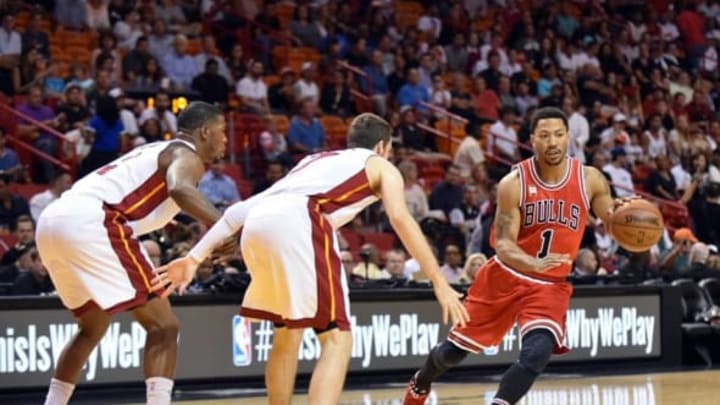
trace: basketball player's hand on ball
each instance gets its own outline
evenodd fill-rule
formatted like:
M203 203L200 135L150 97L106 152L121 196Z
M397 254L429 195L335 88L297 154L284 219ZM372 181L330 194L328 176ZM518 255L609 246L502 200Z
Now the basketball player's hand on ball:
M564 264L572 264L572 260L568 254L550 253L543 258L538 258L535 265L535 272L541 273L552 269Z
M179 295L183 295L187 287L193 279L196 271L199 265L194 259L189 256L185 256L174 260L164 266L157 268L157 275L152 281L152 291L157 291L164 290L161 296L164 298L170 296L173 292L177 290Z
M445 282L434 285L434 292L439 303L442 309L443 317L443 321L446 325L449 319L453 325L457 325L464 327L469 320L469 315L466 309L460 300L462 296L462 294L453 289L447 282Z

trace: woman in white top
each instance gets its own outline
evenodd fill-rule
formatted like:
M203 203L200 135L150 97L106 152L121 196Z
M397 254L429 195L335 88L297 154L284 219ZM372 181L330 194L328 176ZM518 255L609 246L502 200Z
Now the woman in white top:
M425 218L429 210L427 197L423 189L417 182L418 172L416 164L409 160L404 160L398 164L398 168L403 177L405 184L405 188L404 192L407 206L414 219L418 222Z

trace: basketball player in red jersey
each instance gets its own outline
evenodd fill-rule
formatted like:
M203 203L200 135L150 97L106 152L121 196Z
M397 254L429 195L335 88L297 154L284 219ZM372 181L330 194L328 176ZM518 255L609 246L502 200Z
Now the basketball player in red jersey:
M425 364L412 378L404 398L403 405L423 405L430 391L431 383L443 372L456 365L470 353L477 353L499 344L516 321L519 325L522 345L518 361L507 370L500 383L493 405L515 404L522 398L545 367L553 353L560 354L569 350L563 345L566 314L573 288L566 280L580 245L587 219L591 211L607 224L615 205L605 178L598 170L567 156L568 142L568 119L561 110L549 107L537 110L531 120L531 139L536 155L519 163L498 185L495 223L496 241L496 255L480 268L468 292L465 304L471 319L466 326L452 328L447 339L432 350Z
M314 328L321 346L321 354L312 374L308 395L311 405L336 405L339 401L352 348L352 340L347 281L341 266L336 231L372 203L381 200L391 224L408 250L420 264L421 269L432 282L435 294L442 308L445 322L449 318L454 324L465 325L468 315L460 300L460 296L445 280L421 230L408 211L403 194L403 180L397 168L387 160L392 147L391 140L392 129L386 121L373 114L361 114L352 121L347 134L348 149L313 154L303 159L286 176L264 192L229 207L222 217L192 249L188 255L158 269L159 275L154 283L161 287L169 284L166 294L177 288L182 292L192 279L197 268L214 246L242 229L241 244L243 258L253 278L243 298L241 312L244 316L273 322L275 326L273 344L265 374L269 403L273 405L290 405L292 401L300 345L305 328Z
M61 353L45 401L46 405L67 405L87 359L106 332L113 314L128 310L147 332L143 363L146 380L148 405L166 405L170 403L175 368L179 325L167 299L153 299L150 282L155 275L149 256L137 237L163 227L181 211L208 225L218 220L221 215L196 187L205 170L204 163L209 163L225 154L226 126L224 115L217 107L201 102L193 102L178 117L179 132L176 139L143 145L77 181L62 197L44 210L38 221L36 240L40 256L46 266L63 303L73 314L78 324L78 331ZM235 241L226 241L224 253L236 247Z

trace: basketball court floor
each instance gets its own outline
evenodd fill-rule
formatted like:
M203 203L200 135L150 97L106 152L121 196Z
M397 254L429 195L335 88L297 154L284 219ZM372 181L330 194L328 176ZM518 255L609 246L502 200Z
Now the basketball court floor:
M527 396L520 404L525 405L678 405L682 404L711 405L720 404L720 370L707 371L679 372L652 374L636 374L624 376L606 376L548 375L539 380ZM449 405L490 404L497 383L444 383L434 385L434 391L428 404L435 405ZM175 404L210 405L263 405L267 403L262 390L252 392L237 390L221 390L193 391L189 393L179 392L179 397L206 398L201 400L175 400ZM400 405L405 385L397 383L371 389L350 389L343 393L340 405ZM293 404L308 404L307 395L297 395Z

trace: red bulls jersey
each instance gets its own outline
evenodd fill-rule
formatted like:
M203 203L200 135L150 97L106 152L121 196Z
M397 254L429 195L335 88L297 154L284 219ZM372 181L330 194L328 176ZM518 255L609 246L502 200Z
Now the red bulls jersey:
M520 204L521 220L517 243L528 254L542 258L549 253L568 254L574 260L581 244L590 208L586 191L582 164L574 158L568 158L566 175L556 184L547 184L541 180L533 157L517 164L521 187ZM557 281L564 280L572 270L572 265L563 265L543 273L533 273L532 277L548 280Z

